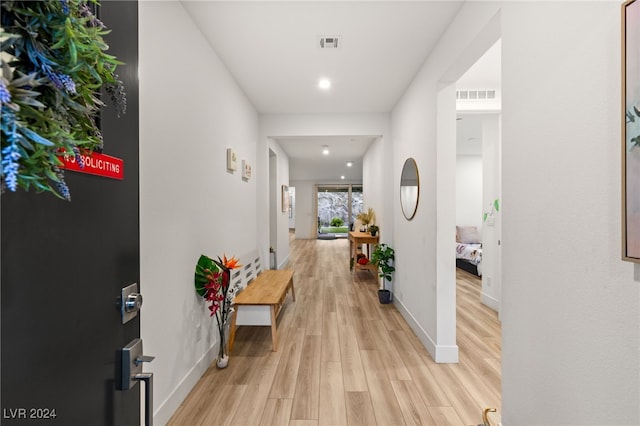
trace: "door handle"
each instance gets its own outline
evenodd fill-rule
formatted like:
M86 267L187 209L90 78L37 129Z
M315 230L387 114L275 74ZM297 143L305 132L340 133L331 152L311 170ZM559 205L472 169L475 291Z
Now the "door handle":
M133 379L137 381L141 381L145 382L145 397L144 401L145 419L145 426L153 426L153 373L138 373L133 376Z
M143 355L143 350L142 339L136 338L120 350L121 354L121 370L117 382L117 389L122 390L128 390L132 388L139 382L145 382L145 397L144 401L145 411L145 426L153 426L153 373L142 372L142 364L146 362L150 362L155 358L152 356Z

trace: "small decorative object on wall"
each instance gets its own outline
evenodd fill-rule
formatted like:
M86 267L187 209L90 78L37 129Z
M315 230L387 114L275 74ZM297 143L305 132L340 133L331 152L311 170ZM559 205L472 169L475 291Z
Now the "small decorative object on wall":
M491 204L491 208L489 212L483 212L483 222L486 222L488 218L492 218L493 217L495 213L500 211L500 204L499 199L495 199Z
M227 258L225 254L222 259L214 260L204 255L201 255L196 265L195 272L195 291L209 303L210 316L216 317L220 340L220 344L217 362L218 368L224 368L228 365L227 337L226 330L228 323L229 316L233 311L233 300L238 288L230 286L230 270L241 267L236 257Z
M232 172L236 170L237 170L237 154L232 148L228 148L227 151L227 170Z
M281 192L282 190L282 204L281 211L284 212L288 212L290 202L289 189L287 185L282 185Z
M96 120L106 97L100 97L101 87L109 95L119 117L126 112L126 98L123 85L115 71L117 66L122 65L114 56L106 53L108 46L102 37L109 32L105 26L91 11L97 7L97 1L78 1L60 0L27 2L3 1L1 7L1 60L0 91L2 147L2 171L1 190L15 192L19 187L26 191L50 192L63 199L70 200L70 192L65 182L60 155L75 156L81 164L80 154L103 151L103 139Z
M621 121L622 127L622 256L623 260L640 263L640 1L631 0L622 4L622 90L623 108Z
M249 181L247 180L251 179L252 173L252 166L246 160L242 160L242 177L243 179Z

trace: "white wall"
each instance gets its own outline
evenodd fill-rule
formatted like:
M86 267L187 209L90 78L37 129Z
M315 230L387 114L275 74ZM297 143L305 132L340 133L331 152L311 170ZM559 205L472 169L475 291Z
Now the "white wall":
M486 115L483 121L483 192L482 211L487 214L487 218L482 227L483 253L482 264L482 286L481 299L483 303L496 311L500 312L502 273L501 268L501 230L502 218L501 209L495 210L494 200L498 199L501 203L501 154L500 115Z
M218 342L215 320L210 318L203 300L195 293L193 280L195 264L200 255L244 255L256 247L257 219L256 178L244 183L239 170L232 174L226 172L226 148L233 147L241 159L247 159L255 165L258 131L258 115L178 1L140 2L140 120L141 178L140 209L141 239L141 288L145 300L141 315L141 331L146 353L157 358L146 369L155 373L154 398L156 424L165 424L215 356Z
M482 196L483 190L482 185L483 181L482 172L482 156L477 156L465 155L463 156L457 156L456 171L456 224L460 226L476 226L480 231L482 228L482 207L483 209Z
M399 171L406 156L415 156L421 172L421 204L415 219L408 223L396 212L395 236L398 272L396 276L396 303L422 340L432 340L437 354L440 306L436 307L436 244L437 212L450 202L436 197L437 121L436 103L438 90L459 76L476 58L473 51L496 35L494 25L482 28L502 8L497 28L503 47L502 194L503 287L502 292L503 346L503 425L527 425L592 424L627 425L640 423L640 284L633 279L639 268L620 260L620 5L616 2L466 2L393 112L394 168Z
M503 418L509 425L558 424L640 424L640 308L640 284L634 280L634 265L621 261L620 100L621 85L620 60L620 2L532 2L505 5L503 9L503 273Z

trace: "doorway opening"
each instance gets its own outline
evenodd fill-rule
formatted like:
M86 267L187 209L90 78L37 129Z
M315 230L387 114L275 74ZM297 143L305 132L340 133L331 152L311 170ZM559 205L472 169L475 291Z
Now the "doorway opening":
M317 236L318 239L325 239L346 238L349 231L353 230L353 226L356 216L363 210L363 198L362 185L350 184L345 185L316 185Z
M479 287L482 303L499 313L501 296L501 249L500 245L501 229L500 201L501 197L501 77L500 73L501 55L501 41L497 40L456 82L456 267L475 275Z

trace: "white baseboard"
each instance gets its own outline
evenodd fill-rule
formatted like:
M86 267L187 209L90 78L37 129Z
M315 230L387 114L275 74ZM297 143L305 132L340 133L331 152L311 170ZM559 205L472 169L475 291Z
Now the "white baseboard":
M490 296L483 292L481 294L481 302L488 307L497 312L499 312L499 310L500 302L496 299Z
M182 403L215 359L218 352L218 346L214 345L204 354L196 364L182 380L170 395L154 412L154 424L164 426Z
M278 265L278 269L283 269L283 268L289 261L289 256L288 256Z
M430 336L421 326L400 300L394 298L394 304L415 334L425 347L436 363L459 363L459 351L457 345L437 345Z

